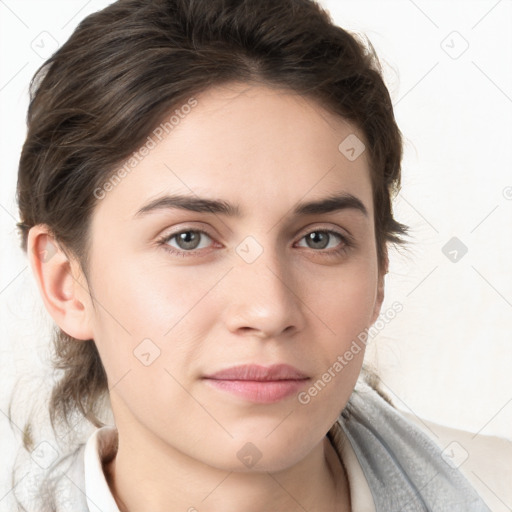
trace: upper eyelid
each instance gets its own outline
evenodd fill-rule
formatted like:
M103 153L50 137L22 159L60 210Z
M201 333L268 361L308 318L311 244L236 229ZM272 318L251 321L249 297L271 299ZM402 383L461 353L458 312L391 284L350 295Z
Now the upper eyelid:
M301 236L313 231L331 231L338 234L342 236L352 237L353 236L347 228L327 226L320 226L316 223L312 223L298 231L296 237L299 233L303 233ZM198 227L190 225L182 228L160 236L160 238L171 237L179 234L183 232L192 231L198 231L204 233L212 238L216 238L210 233L208 228Z

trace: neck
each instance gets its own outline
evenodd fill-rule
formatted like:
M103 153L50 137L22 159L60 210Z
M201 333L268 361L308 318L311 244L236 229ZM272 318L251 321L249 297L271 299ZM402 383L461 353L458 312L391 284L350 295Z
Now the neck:
M327 436L303 459L293 466L277 472L244 472L228 471L213 467L191 458L167 445L163 446L161 441L150 438L141 443L141 436L137 435L137 442L132 442L129 435L119 430L119 447L116 455L104 468L109 486L121 512L132 512L138 510L151 510L155 512L183 511L192 512L239 512L242 503L245 512L259 512L271 510L286 510L292 512L350 512L349 488L346 472Z

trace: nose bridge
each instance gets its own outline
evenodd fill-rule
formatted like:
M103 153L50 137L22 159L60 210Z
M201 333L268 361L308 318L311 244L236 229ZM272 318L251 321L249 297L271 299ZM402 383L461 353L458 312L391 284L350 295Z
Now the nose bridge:
M270 237L266 238L264 244L252 237L247 237L236 247L233 272L234 286L231 306L229 310L227 321L230 330L235 331L240 329L253 331L266 336L276 336L285 330L298 329L302 327L302 316L301 303L297 294L292 268L278 253L274 244L269 241Z

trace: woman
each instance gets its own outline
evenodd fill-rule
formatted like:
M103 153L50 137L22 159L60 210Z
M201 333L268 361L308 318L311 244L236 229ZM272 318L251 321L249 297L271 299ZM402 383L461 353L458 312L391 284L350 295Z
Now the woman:
M373 48L333 24L326 13L310 0L154 0L121 0L86 18L35 76L28 118L28 133L20 161L18 189L22 237L43 300L58 329L55 341L56 367L64 370L51 395L50 412L55 431L70 425L77 411L97 428L75 451L45 468L47 476L36 490L36 510L131 511L306 510L310 511L489 510L461 473L442 458L440 450L361 378L366 333L382 311L388 242L400 243L407 229L392 217L391 198L400 186L401 136ZM104 399L112 410L115 426L105 426ZM33 441L27 425L25 439L28 449Z

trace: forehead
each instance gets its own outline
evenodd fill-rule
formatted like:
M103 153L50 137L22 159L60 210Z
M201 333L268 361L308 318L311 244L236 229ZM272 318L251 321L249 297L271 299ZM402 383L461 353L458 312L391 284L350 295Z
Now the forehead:
M116 214L126 218L134 214L143 204L164 194L185 193L220 198L240 205L241 213L260 211L279 214L301 200L345 192L360 198L371 215L372 211L369 166L362 133L348 121L327 111L314 101L287 90L271 88L265 86L235 83L209 89L188 102L188 108L176 107L166 120L149 135L146 146L136 151L136 157L125 163L122 176L99 203L98 208L106 214Z

